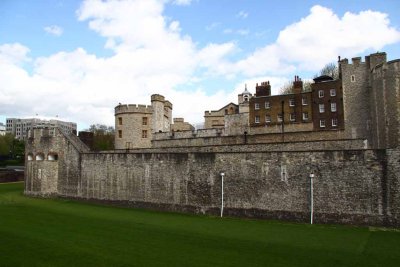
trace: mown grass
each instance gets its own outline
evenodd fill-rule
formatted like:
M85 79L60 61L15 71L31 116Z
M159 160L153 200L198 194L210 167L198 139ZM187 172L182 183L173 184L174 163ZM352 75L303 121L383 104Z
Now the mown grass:
M374 229L344 226L310 225L265 221L207 217L112 207L59 199L39 199L22 196L23 183L0 184L0 266L336 266L400 266L400 232L393 230L385 231Z

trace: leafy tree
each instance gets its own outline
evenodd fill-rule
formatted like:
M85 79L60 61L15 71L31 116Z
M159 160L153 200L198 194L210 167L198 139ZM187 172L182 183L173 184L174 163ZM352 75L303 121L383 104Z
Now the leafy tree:
M104 125L102 124L92 124L94 125L90 125L89 129L84 130L94 133L93 134L93 149L96 150L110 150L114 149L114 145L115 131L113 127Z
M0 136L0 158L5 159L6 161L1 163L5 163L5 165L7 165L7 158L8 160L9 158L8 163L13 162L12 164L20 164L24 162L25 145L24 141L19 140L14 138L11 134L7 134L3 136Z
M5 156L11 156L12 150L12 145L14 138L11 134L7 134L3 136L0 136L0 155Z

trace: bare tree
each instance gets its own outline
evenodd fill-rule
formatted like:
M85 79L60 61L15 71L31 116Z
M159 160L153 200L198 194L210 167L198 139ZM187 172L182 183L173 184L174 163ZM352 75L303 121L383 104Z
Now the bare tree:
M289 94L293 93L293 83L290 81L287 82L281 87L279 91L281 95L282 94Z
M292 94L293 92L293 82L289 81L288 80L280 89L280 94ZM302 92L306 92L311 91L311 86L312 82L308 80L307 80L303 82L303 85Z
M319 74L315 75L318 76L327 75L332 77L334 79L338 79L339 77L339 73L337 64L333 62L327 64L320 70Z
M327 64L318 72L319 73L314 75L314 79L315 78L319 76L326 75L330 76L334 79L338 79L339 77L339 72L337 64L333 62L332 62ZM289 94L293 93L293 83L290 81L284 84L279 90L280 94ZM307 80L303 82L303 87L302 91L304 92L311 91L311 86L312 82L308 80Z

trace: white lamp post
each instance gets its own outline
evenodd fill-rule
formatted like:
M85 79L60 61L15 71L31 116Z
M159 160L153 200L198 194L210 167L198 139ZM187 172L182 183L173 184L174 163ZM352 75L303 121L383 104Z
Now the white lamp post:
M313 211L314 213L313 208L313 182L314 174L315 173L311 172L309 178L310 176L310 186L311 190L310 194L311 200L310 206L311 204L310 211L311 209L310 218L310 224L313 224Z
M220 173L221 177L221 212L220 216L222 219L223 215L224 201L224 177L225 173L223 172Z

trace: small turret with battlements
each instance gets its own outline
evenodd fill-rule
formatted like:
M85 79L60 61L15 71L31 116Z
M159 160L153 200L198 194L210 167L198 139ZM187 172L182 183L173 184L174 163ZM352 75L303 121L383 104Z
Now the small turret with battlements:
M167 100L166 101L164 96L157 94L153 94L151 97L151 105L121 104L115 107L115 127L116 131L115 136L115 149L125 149L144 148L151 147L152 134L156 132L169 132L172 122L172 103Z

